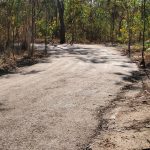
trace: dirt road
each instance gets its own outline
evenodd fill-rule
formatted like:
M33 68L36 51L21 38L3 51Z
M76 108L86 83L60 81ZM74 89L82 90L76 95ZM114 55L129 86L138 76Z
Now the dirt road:
M127 57L123 56L114 48L95 45L75 45L71 46L67 45L61 45L63 46L50 47L51 57L42 60L41 63L28 67L21 68L17 74L11 74L0 77L0 150L75 150L85 148L88 143L95 133L100 122L97 115L101 106L105 106L115 97L117 93L127 80L133 71L137 70L136 65L131 63ZM38 48L44 48L42 45Z

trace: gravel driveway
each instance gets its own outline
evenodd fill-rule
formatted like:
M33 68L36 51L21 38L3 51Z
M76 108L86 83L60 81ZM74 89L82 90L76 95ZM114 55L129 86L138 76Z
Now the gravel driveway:
M101 106L105 106L114 98L133 71L137 70L136 65L130 62L130 60L125 56L121 56L121 54L112 47L106 47L102 45L58 45L50 48L51 57L45 58L38 64L28 67L20 68L18 73L14 74L10 74L0 77L0 150L73 150L82 149L82 147L86 146L95 133L99 122L97 115ZM41 49L45 47L37 45Z

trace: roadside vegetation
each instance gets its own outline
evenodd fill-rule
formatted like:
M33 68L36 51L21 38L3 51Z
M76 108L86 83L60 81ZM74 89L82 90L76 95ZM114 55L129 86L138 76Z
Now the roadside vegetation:
M145 58L149 57L150 49L150 2L147 0L85 0L29 0L24 1L22 0L4 0L0 2L0 63L1 69L4 64L12 64L12 61L16 61L20 56L24 58L33 58L35 53L34 43L45 43L45 50L42 54L47 54L47 45L50 44L58 43L58 38L61 44L66 42L71 44L76 43L110 43L113 45L119 44L118 43L127 45L127 53L129 56L134 55L134 51L139 52L139 56L141 64L141 66L145 67Z

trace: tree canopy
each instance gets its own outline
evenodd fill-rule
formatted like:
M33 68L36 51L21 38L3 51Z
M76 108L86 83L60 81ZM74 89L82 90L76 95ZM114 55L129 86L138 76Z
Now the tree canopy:
M45 44L54 39L60 39L60 43L69 42L73 43L76 42L89 42L102 43L100 42L122 43L128 44L128 49L130 54L130 47L132 43L141 42L141 44L144 37L144 42L150 40L150 1L146 0L83 0L20 0L4 0L0 2L0 50L4 51L7 49L11 49L15 43L21 43L23 48L30 51L30 55L34 55L33 54L34 47L30 47L30 43L34 44L37 39L45 39Z

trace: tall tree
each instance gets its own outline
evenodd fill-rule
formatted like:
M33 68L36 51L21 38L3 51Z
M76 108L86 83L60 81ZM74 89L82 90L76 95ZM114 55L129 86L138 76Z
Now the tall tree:
M31 1L32 9L32 25L31 29L32 33L32 37L31 41L32 43L32 47L30 51L29 56L33 56L34 52L34 48L35 38L35 14L36 10L35 12L36 7L35 9L36 1L34 0Z
M143 0L142 4L143 8L142 11L143 9L143 14L142 18L143 22L143 42L142 55L142 59L141 64L145 69L145 60L144 56L145 48L145 38L146 24L146 0Z
M57 2L59 13L60 27L60 44L64 44L66 42L65 35L65 29L64 16L64 0L57 0Z

